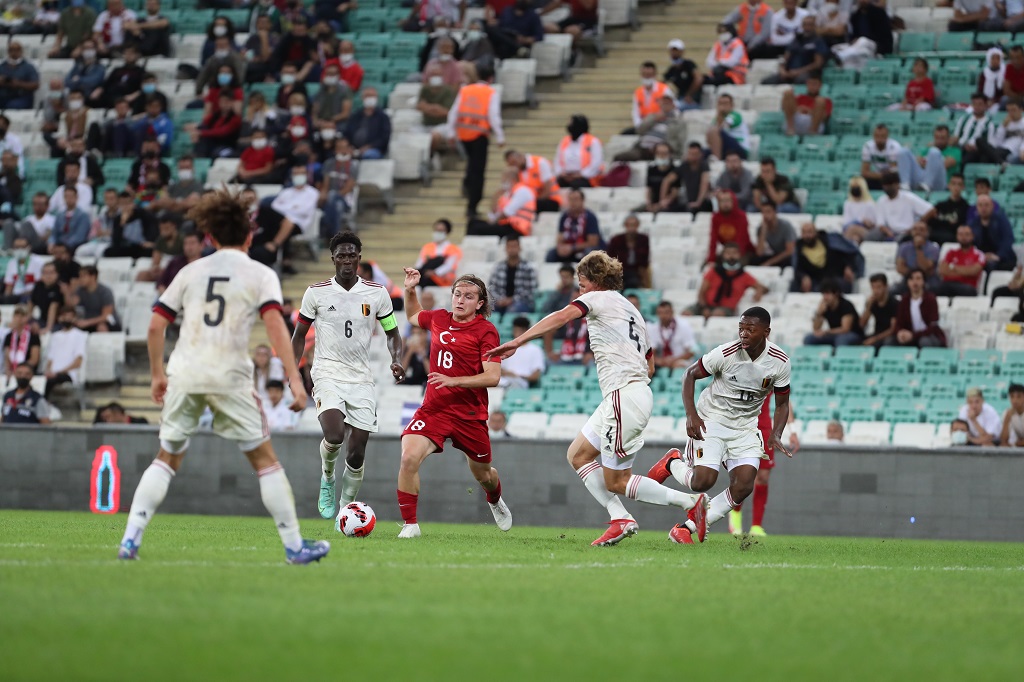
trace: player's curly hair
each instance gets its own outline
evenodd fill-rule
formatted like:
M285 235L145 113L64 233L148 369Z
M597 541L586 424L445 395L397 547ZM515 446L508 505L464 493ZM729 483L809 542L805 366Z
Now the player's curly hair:
M329 251L332 255L336 247L345 243L354 245L360 253L362 249L362 243L359 237L353 232L347 229L346 231L340 232L332 237L329 243Z
M597 250L589 253L577 264L577 274L585 277L602 290L621 291L623 287L623 271L622 264L615 258L610 256L604 251Z
M483 305L476 313L485 318L489 317L492 311L492 304L485 283L478 277L474 275L468 274L458 277L452 285L451 290L453 294L455 290L460 284L466 283L474 285L478 288L481 300L483 301Z
M239 193L223 189L204 193L196 205L188 211L187 217L195 222L198 230L212 237L220 246L229 247L243 246L253 231L247 206L241 201Z

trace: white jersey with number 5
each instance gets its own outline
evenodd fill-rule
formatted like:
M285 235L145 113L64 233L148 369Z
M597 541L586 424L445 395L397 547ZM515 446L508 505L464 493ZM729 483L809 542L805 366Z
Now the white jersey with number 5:
M599 290L582 294L571 304L579 308L586 318L590 342L595 358L602 395L606 397L614 391L634 382L650 383L647 359L652 352L645 322L641 314L625 297L615 291Z
M752 360L738 340L718 347L705 354L699 361L704 370L714 378L711 385L702 392L696 405L698 414L704 420L709 420L736 429L756 429L758 417L765 399L773 390L780 395L789 391L791 370L788 356L776 345L767 340L765 349L756 360Z
M387 290L379 284L359 278L350 290L346 290L333 278L307 287L301 303L300 318L306 324L315 324L316 336L315 353L311 373L314 384L324 380L345 384L373 383L374 379L370 364L368 351L375 328L379 322L393 314L393 305Z
M253 364L250 358L249 347L251 330L258 317L272 309L281 310L282 291L277 274L268 267L252 259L245 253L236 249L221 249L184 267L176 276L154 306L154 312L173 321L178 315L182 315L180 335L168 363L167 372L170 384L178 391L186 393L225 393L254 390Z

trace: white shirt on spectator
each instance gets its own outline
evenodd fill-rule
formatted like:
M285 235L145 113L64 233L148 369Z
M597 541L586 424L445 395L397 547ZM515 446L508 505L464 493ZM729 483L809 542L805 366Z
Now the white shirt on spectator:
M87 184L79 181L76 185L78 196L77 207L87 213L90 213L93 202L93 189ZM60 184L51 196L49 203L48 210L52 213L60 213L66 211L67 207L64 195L65 186Z
M988 18L993 18L995 14L995 5L994 0L955 0L953 4L954 10L959 10L966 14L972 14L980 11L984 8L988 9Z
M23 143L18 135L9 130L2 140L0 140L0 155L5 151L10 151L18 157L18 172L20 177L25 178L24 159L24 147Z
M991 434L997 441L1001 433L1002 422L996 410L989 404L985 402L977 419L978 423L985 432ZM976 437L980 435L972 422L968 419L967 415L968 409L967 405L963 405L959 410L958 418L967 422L970 435Z
M268 400L263 403L263 408L269 428L271 432L288 431L294 429L297 423L298 413L292 412L289 408L289 402L282 398L275 406Z
M771 31L769 41L771 45L778 46L788 46L793 40L796 34L800 32L803 18L808 14L807 10L797 7L792 18L786 17L786 9L779 9L773 15L771 21Z
M29 255L23 271L18 261L13 258L8 261L4 281L4 287L13 285L12 295L19 296L30 294L36 282L40 281L42 266L48 259L34 255Z
M677 315L669 326L664 328L658 320L648 323L648 335L652 348L658 356L664 356L673 357L681 355L686 351L696 354L699 349L691 325L682 317ZM666 343L669 349L666 353Z
M61 373L79 358L84 359L87 345L88 333L76 328L58 330L52 333L47 349L47 360L50 372ZM66 372L71 378L73 383L78 383L79 369L71 369Z
M554 175L559 176L567 172L579 172L584 178L592 178L598 175L603 164L603 145L595 135L590 152L590 164L586 167L582 168L581 138L570 142L566 148L563 155L556 150L554 162Z
M851 223L863 224L867 221L877 223L877 214L875 202L861 201L853 201L848 199L844 202L842 218L842 224L845 226Z
M933 205L911 192L900 189L895 199L891 199L885 194L877 201L876 206L878 224L886 226L895 233L897 237L909 230L916 221L933 209Z
M512 357L502 361L502 370L506 370L517 375L516 377L502 376L498 386L508 388L528 388L530 383L524 378L531 375L539 369L542 373L546 366L545 357L542 348L535 344L529 343L518 349Z
M25 220L31 225L40 239L45 240L52 231L55 223L55 217L50 213L46 213L41 217L37 217L33 214L28 216Z
M1021 150L1024 143L1024 116L1019 121L1012 121L1008 120L1004 123L1000 122L994 125L989 142L994 146L1008 150L1010 153L1010 162L1020 158Z
M525 185L519 185L510 198L508 202L500 213L494 213L492 219L496 220L502 217L510 217L514 215L531 201L535 201L535 195L533 191Z
M291 222L309 237L309 232L313 226L319 198L319 191L307 184L300 188L292 187L283 189L272 202L271 207Z
M137 21L136 14L132 10L125 8L118 16L112 16L109 11L105 10L98 15L93 28L94 33L100 34L108 46L121 46L124 41L124 21ZM109 24L109 31L106 30Z
M870 139L863 145L862 149L861 158L863 162L868 162L870 166L870 170L881 173L890 172L896 172L898 169L898 163L897 158L902 148L901 144L889 137L883 150L879 150L874 140Z
M923 298L917 299L912 298L910 304L910 309L912 325L912 331L916 333L924 331L927 327L927 326L923 319L921 309Z

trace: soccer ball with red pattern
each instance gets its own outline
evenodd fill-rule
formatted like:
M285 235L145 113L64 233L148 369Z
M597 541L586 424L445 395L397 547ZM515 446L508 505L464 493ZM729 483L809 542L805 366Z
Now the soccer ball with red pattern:
M376 518L374 513L370 506L364 503L356 501L349 504L342 509L338 521L338 529L348 537L366 537L372 532L375 526Z

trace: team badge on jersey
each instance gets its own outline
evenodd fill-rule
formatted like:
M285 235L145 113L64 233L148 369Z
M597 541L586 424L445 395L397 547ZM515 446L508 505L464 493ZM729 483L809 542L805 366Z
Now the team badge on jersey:
M762 384L762 389L766 389L770 387L772 384L772 379L767 377L763 379Z
M702 458L703 452L703 448L697 448L696 455L698 459Z
M364 317L366 317L370 316L371 309L369 304L363 302L362 307L362 313Z

